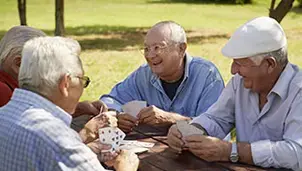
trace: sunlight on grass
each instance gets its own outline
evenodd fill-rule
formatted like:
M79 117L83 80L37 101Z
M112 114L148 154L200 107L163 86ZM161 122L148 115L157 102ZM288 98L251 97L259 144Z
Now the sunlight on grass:
M144 36L149 27L161 20L173 20L181 24L186 29L188 37L188 51L191 55L203 57L211 61L217 66L226 82L231 78L230 69L231 60L222 56L220 50L234 30L240 25L252 18L259 16L267 16L270 1L266 0L255 0L253 5L231 5L215 4L193 3L163 3L157 0L74 0L72 1L65 1L65 18L66 36L78 40L82 47L82 52L81 56L86 74L91 77L92 82L90 86L85 90L81 100L94 100L99 98L103 94L109 92L113 85L124 79L128 75L145 62L144 58L138 49L142 46ZM292 62L302 66L302 58L300 57L302 53L302 10L295 7L285 18L282 22L288 37L288 44L290 59ZM32 0L27 2L27 17L29 25L35 27L42 29L49 35L53 35L54 25L54 0ZM17 1L9 0L0 0L0 38L11 27L19 24L19 20L17 12Z

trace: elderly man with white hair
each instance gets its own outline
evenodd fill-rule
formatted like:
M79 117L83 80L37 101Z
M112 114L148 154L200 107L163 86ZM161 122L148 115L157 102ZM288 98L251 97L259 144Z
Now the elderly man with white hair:
M0 41L0 96L0 107L6 104L9 100L12 94L14 89L18 87L18 82L17 82L20 64L21 62L21 53L25 42L35 37L46 36L43 32L37 29L31 27L23 26L15 26L8 31Z
M238 162L257 165L262 167L289 168L296 170L302 170L302 117L301 113L302 109L302 75L297 66L288 62L287 49L287 42L285 34L281 26L274 19L267 17L259 17L249 21L237 29L222 50L222 54L234 60L233 61L230 72L234 75L229 82L216 103L215 103L203 114L193 120L191 124L199 128L204 130L206 135L191 135L183 138L176 126L172 126L169 131L168 137L168 141L171 147L180 153L182 149L187 149L197 156L205 160L212 161L223 161ZM237 141L232 143L220 140L234 127L236 128L236 137Z
M101 100L107 104L108 108L120 112L117 116L118 118L118 126L128 133L138 123L148 124L154 126L170 126L180 120L190 120L208 109L218 98L224 87L224 82L218 70L213 63L202 58L190 56L187 52L187 40L185 31L180 25L172 21L163 21L154 25L147 33L145 37L143 53L147 63L141 66L123 81L119 83L111 90L110 94L101 96ZM147 106L140 111L136 118L122 110L121 106L129 102L135 100L146 101Z
M89 80L84 74L81 61L79 57L80 47L78 43L71 39L56 37L40 37L29 40L24 46L22 53L22 62L18 78L20 88L16 88L10 101L4 107L0 108L0 170L10 171L21 170L42 170L46 171L63 170L97 170L95 171L105 170L100 163L97 157L82 141L78 133L77 133L69 127L71 122L72 117L84 88L88 86ZM116 159L114 163L115 170L125 171L136 170L138 165L138 159L135 154L123 151ZM100 144L100 141L96 141L99 149L108 149L108 146ZM111 159L115 155L111 153L107 155L107 159Z

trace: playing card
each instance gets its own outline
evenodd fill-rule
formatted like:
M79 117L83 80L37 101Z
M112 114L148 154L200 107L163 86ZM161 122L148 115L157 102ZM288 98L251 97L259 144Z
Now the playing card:
M134 100L136 101L131 101L127 103L122 106L122 109L124 112L129 114L136 118L137 118L137 114L139 113L141 109L145 108L147 105L146 101L140 101Z
M134 146L138 147L151 148L155 145L155 143L147 142L143 142L135 140L123 140L121 143L121 145L127 145Z
M188 124L188 122L186 121L177 121L176 124L178 129L181 133L183 137L184 137L195 134L198 135L204 135L204 131L195 127L195 126Z
M112 146L111 149L107 150L102 150L102 152L106 152L110 151L112 153L120 149L121 148L119 148L122 141L125 137L125 133L118 128L116 127L107 127L99 129L99 138L101 143L104 144L110 144Z
M149 151L149 149L144 147L140 147L129 145L123 145L119 147L121 148L120 149L128 150L133 152L134 153L138 154L143 153Z

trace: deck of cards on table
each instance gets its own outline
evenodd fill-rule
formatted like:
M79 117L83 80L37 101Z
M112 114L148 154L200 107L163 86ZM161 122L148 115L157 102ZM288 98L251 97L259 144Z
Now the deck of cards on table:
M145 108L147 105L146 101L142 101L134 100L136 101L131 101L127 103L122 106L122 110L126 113L127 113L136 118L137 118L137 114L139 113L141 109Z

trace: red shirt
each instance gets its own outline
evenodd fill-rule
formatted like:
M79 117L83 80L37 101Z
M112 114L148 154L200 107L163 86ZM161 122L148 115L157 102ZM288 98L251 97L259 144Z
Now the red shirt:
M12 95L14 89L17 88L18 88L18 81L16 80L11 76L7 73L1 70L0 71L0 107L5 105L10 99Z

